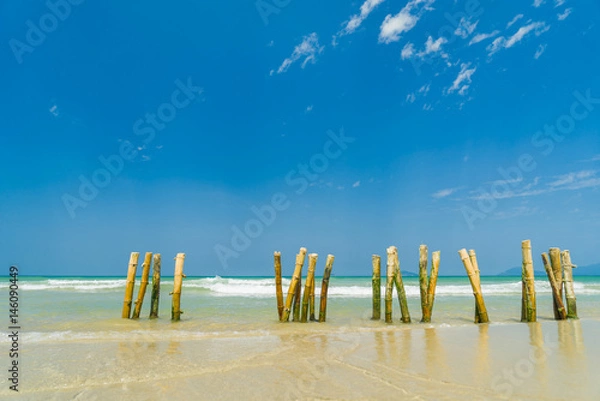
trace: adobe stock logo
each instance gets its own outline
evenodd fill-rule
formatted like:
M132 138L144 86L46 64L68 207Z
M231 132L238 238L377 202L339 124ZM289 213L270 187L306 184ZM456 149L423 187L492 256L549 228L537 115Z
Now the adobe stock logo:
M261 236L267 227L271 226L276 220L277 216L291 206L292 202L289 195L284 192L277 192L271 196L269 202L258 207L253 205L250 209L253 216L240 226L234 224L231 228L232 233L228 246L219 243L214 246L214 250L223 268L227 269L229 259L236 259L251 246L253 240ZM311 184L317 181L323 173L329 169L332 160L338 159L348 147L348 144L353 143L356 139L345 135L342 128L337 134L330 130L327 133L328 140L323 144L322 151L314 154L310 157L307 163L300 163L285 175L285 183L289 188L293 188L296 195L301 195L309 188Z
M31 54L34 50L45 42L47 35L57 30L60 24L69 18L72 12L72 6L77 6L82 4L86 0L47 0L46 5L49 11L40 17L37 24L31 20L27 20L25 24L28 29L25 34L25 42L13 38L9 40L9 45L14 55L16 60L19 64L23 64L23 56L27 53Z

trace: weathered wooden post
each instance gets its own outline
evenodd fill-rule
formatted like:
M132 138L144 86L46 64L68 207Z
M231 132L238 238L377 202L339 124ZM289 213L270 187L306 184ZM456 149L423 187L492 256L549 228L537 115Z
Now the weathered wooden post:
M300 270L300 274L298 277L298 283L296 287L296 290L294 294L293 311L293 321L296 322L300 321L301 299L302 274ZM302 255L302 264L301 268L303 267L306 256L306 249L302 250L301 248L300 252Z
M421 322L424 322L427 314L428 304L427 292L428 282L428 275L427 271L428 263L428 249L426 245L420 245L419 250L419 277L420 297L421 301L422 317Z
M292 306L296 292L296 288L299 284L302 268L304 263L304 259L307 251L304 247L300 249L300 253L296 255L296 259L295 268L287 295L286 300L285 306L282 317L281 322L289 322L289 317L292 311Z
M522 312L521 321L526 322L535 322L537 318L536 295L535 289L534 274L531 245L531 240L524 240L522 243L522 286L523 290L522 297Z
M564 305L562 298L560 294L559 284L556 280L548 255L543 252L542 257L543 264L546 272L552 289L555 320L562 320L566 319L566 313Z
M277 304L277 308L279 320L283 319L282 318L284 306L283 303L282 282L281 261L281 253L276 251L274 254L274 260L275 280L276 292Z
M124 301L122 312L122 318L130 318L133 295L135 284L135 279L136 273L139 257L139 252L132 252L130 256L130 261L129 261L125 292Z
M318 321L315 317L315 291L316 281L313 277L313 281L310 290L310 297L309 302L310 300L309 307L310 313L309 320L312 321Z
M152 285L150 318L158 318L160 291L161 267L161 254L155 254L153 257L153 272Z
M560 257L560 248L550 248L549 251L550 262L553 273L553 275L557 285L559 298L562 303L563 299L563 275L561 262ZM558 310L559 305L557 304L555 299L554 304L554 315L556 320L562 319L560 314Z
M465 249L461 249L459 252L460 257L467 272L473 291L477 307L478 313L479 318L475 320L475 323L488 323L489 320L483 297L481 291L479 277L476 272L471 262L470 256Z
M475 250L471 249L470 251L469 249L469 257L474 273L476 280L479 284L478 283L480 291L481 290L480 283L480 271L478 265L478 263ZM477 301L475 301L475 310L474 321L475 323L479 323L480 315L479 307L477 303Z
M138 295L132 317L134 320L139 318L148 283L150 267L152 262L152 252L146 252L144 260L142 267L142 273L141 282L139 290Z
M426 323L431 321L432 312L435 298L435 294L436 288L439 269L440 257L440 251L436 251L432 253L432 265L428 283L427 288L427 308L426 312L423 316L422 322Z
M376 255L372 255L372 265L373 269L372 282L373 310L372 315L372 320L380 320L381 310L381 260L380 256Z
M334 260L334 256L330 254L327 257L326 264L324 272L322 281L320 301L319 318L319 322L326 322L327 297L328 293L328 289L332 267Z
M313 253L309 255L309 262L307 276L304 293L302 301L302 308L300 322L306 323L308 319L310 299L311 297L311 286L314 286L314 281L315 269L317 262L318 254Z
M385 323L392 323L393 297L394 276L395 270L395 264L394 257L393 248L389 247L387 250L387 256L386 277L387 275L385 298Z
M395 269L394 278L395 285L397 290L401 313L401 321L404 323L410 323L411 321L410 315L408 307L407 298L403 282L400 266L399 258L396 246L393 247Z
M183 313L180 309L180 304L182 285L182 281L185 276L183 273L184 262L185 258L185 253L178 253L175 259L174 282L174 289L173 291L171 321L180 321L180 315Z
M569 250L566 250L561 253L562 263L564 271L564 288L566 297L567 309L567 318L574 319L578 319L577 313L576 300L574 289L572 268L575 268L576 266L572 264Z

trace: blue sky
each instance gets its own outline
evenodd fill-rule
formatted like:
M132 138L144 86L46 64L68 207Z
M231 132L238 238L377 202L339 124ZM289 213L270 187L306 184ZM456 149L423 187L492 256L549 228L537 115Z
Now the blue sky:
M291 273L294 256L301 245L320 255L319 273L328 252L337 256L333 271L339 275L370 275L372 253L384 255L387 246L398 245L402 269L416 271L419 243L441 251L441 274L462 274L464 270L456 252L463 247L477 249L483 274L494 274L520 264L520 241L531 238L536 268L541 268L539 254L552 246L570 249L574 263L582 265L600 262L600 145L599 4L594 1L553 0L520 2L485 1L375 0L346 2L288 1L229 2L183 1L167 5L161 2L5 1L0 4L0 73L1 102L0 257L3 265L18 264L23 275L124 275L130 251L162 252L168 274L171 256L185 251L187 275L272 275L272 251L281 250L286 273Z

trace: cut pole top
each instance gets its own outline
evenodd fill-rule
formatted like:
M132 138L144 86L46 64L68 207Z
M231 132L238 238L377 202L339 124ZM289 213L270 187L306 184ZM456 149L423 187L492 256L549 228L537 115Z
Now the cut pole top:
M522 248L531 249L531 241L529 240L523 240L522 243Z
M281 256L281 252L279 251L275 251L274 254L274 256Z

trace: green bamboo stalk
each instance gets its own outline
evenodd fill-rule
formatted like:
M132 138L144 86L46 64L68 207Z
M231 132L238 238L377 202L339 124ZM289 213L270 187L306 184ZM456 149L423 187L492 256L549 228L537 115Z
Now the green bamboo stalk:
M299 282L305 258L306 252L307 252L306 248L301 248L300 253L296 255L296 259L295 268L287 295L285 306L282 317L281 322L288 322L292 309L292 304L296 293L296 289L299 284Z
M395 269L394 276L394 280L396 288L398 295L398 300L400 305L401 315L401 321L404 323L411 323L410 313L409 312L406 293L404 288L399 259L397 249L396 247L391 247L393 248Z
M373 255L372 258L373 275L372 276L372 285L373 305L372 320L380 320L381 310L381 258L377 255Z
M564 271L564 286L566 298L567 308L567 318L574 319L578 319L577 313L576 298L574 290L573 277L572 268L575 268L576 266L572 264L569 250L566 250L561 253L562 263Z
M542 257L543 264L545 269L552 289L554 310L556 320L565 320L567 317L564 305L560 294L559 285L554 275L554 272L550 262L547 254L543 252Z
M327 257L326 264L324 272L322 281L320 301L319 318L319 322L326 322L327 298L330 277L334 260L334 256L330 254Z
M309 264L308 268L307 277L302 303L302 308L300 322L306 323L308 318L309 306L311 295L311 288L314 284L314 277L318 254L314 253L309 255Z
M151 303L150 314L149 318L158 318L160 291L161 269L161 254L155 254L153 257L153 273L152 284Z
M427 271L428 261L428 249L426 245L420 245L419 250L419 277L420 295L421 303L422 317L421 322L426 322L426 318L428 307L427 286L428 288L428 275Z

